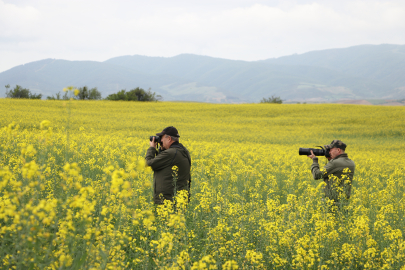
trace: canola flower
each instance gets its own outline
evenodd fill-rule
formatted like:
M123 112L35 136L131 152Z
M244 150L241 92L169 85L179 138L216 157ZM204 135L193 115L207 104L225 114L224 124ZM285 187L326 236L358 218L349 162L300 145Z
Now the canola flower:
M246 104L236 105L185 103L149 103L94 101L56 101L0 99L0 253L0 268L5 269L283 269L402 269L405 264L404 219L405 204L404 161L403 155L405 132L404 107L334 105L292 105ZM191 200L185 191L178 191L173 200L156 207L152 200L152 170L145 166L144 156L148 147L148 138L168 125L176 126L192 157ZM327 201L323 200L323 184L312 179L308 157L298 155L298 148L326 144L333 139L340 139L348 144L347 152L356 165L351 198L345 211L331 211ZM327 162L321 158L321 166ZM74 92L74 87L65 89Z

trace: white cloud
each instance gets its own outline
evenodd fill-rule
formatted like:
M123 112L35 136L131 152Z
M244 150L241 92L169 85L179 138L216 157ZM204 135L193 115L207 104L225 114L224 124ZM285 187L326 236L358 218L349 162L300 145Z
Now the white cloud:
M2 42L7 42L7 38L12 40L20 38L21 39L27 39L36 38L33 34L33 25L40 20L39 11L32 7L28 6L20 7L0 1L0 37Z
M375 44L386 43L405 44L405 1L338 1L285 1L250 1L246 0L230 1L162 1L151 1L147 3L140 1L52 1L48 0L7 2L0 0L0 59L0 72L16 65L45 58L58 58L74 60L105 60L111 57L130 54L138 54L156 56L171 56L183 53L192 53L232 59L256 60L309 51L329 48L344 47L361 44Z

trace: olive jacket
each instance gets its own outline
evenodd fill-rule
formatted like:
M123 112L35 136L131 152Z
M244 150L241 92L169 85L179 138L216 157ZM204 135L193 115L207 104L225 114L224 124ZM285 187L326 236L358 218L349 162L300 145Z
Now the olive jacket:
M149 147L145 158L148 166L150 166L154 172L153 195L155 205L156 204L162 204L164 199L172 201L175 191L186 190L190 193L191 176L190 172L191 166L191 158L187 149L182 144L175 142L169 147L171 148L159 152L153 147ZM173 182L175 173L172 168L177 165L177 181Z
M349 159L347 154L343 153L335 158L330 160L323 169L319 169L318 159L317 157L313 158L313 164L311 165L311 169L313 176L314 180L323 179L326 184L324 188L325 196L334 201L337 202L340 200L343 192L346 194L345 199L349 199L351 194L351 187L355 170L355 162Z

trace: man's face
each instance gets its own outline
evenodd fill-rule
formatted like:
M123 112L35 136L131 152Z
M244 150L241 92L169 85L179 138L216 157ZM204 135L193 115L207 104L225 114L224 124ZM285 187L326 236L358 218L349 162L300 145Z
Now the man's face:
M342 150L339 148L331 148L329 152L332 159L336 158L336 157L342 153Z
M169 149L172 142L171 137L167 135L163 135L161 141L162 141L162 145L163 149Z

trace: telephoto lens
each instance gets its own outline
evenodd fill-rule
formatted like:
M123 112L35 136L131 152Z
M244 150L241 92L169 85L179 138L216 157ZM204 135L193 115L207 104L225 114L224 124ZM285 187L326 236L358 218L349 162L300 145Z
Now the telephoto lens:
M326 152L324 149L308 148L299 148L299 155L311 155L311 150L312 150L314 155L317 156L325 156Z

